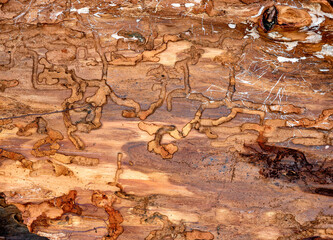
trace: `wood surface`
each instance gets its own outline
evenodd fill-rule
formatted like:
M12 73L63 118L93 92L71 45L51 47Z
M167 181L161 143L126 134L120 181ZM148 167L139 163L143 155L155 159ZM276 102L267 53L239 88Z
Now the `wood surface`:
M268 240L333 239L333 38L333 2L328 0L124 0L0 0L0 193L0 239L36 239L181 240Z

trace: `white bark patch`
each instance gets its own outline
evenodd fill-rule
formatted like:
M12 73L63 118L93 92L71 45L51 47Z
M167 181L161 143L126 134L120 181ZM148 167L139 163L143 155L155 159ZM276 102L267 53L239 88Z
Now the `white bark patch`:
M299 59L297 58L288 58L279 56L277 59L278 61L282 63L285 62L290 62L294 63L299 61Z
M258 39L260 37L259 32L258 32L256 27L253 27L253 28L249 30L250 29L246 29L246 31L249 33L245 36L243 37L246 38L252 37L254 39Z
M232 23L230 23L228 24L229 28L234 29L236 28L236 24Z
M116 39L121 39L125 37L120 36L115 33L116 34L113 34L110 36Z
M312 17L312 22L310 26L311 27L319 27L321 23L325 21L325 17L321 16L318 16L312 13L310 13L311 19Z
M321 50L320 52L316 52L315 56L320 57L318 58L323 58L323 55L329 56L333 56L333 46L328 44L324 44L326 45L323 45Z
M305 41L302 42L309 43L319 43L322 39L322 35L321 35L318 33L312 31L308 31L310 32L307 32L308 36Z
M170 4L174 7L178 7L177 8L181 6L180 4L176 3L175 3Z
M193 3L187 3L186 2L185 7L188 8L195 6L195 4Z
M282 44L286 45L286 51L290 51L295 48L298 44L298 41L294 41L292 42L282 42Z
M278 32L272 32L268 33L268 36L273 39L284 40L289 41L292 39L283 36L283 35Z
M72 12L76 12L80 14L88 14L89 12L89 7L86 7L78 9L73 8L72 7L70 11Z

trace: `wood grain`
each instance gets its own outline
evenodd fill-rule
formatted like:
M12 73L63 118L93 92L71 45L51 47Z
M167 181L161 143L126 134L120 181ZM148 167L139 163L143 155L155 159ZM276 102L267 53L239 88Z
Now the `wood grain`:
M101 1L9 0L0 2L0 187L2 193L0 201L0 237L11 239L106 239L186 240L259 239L265 240L333 239L333 160L333 85L332 81L333 41L333 2L324 0L276 1L246 0L109 0Z

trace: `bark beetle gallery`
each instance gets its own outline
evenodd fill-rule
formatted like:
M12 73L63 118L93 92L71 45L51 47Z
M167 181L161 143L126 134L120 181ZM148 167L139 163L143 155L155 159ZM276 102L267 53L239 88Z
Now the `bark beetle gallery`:
M109 0L98 1L40 0L0 0L0 238L13 239L142 239L150 240L171 239L179 240L242 239L280 240L285 239L333 239L333 157L333 73L333 11L332 0L281 0L273 1L251 0Z

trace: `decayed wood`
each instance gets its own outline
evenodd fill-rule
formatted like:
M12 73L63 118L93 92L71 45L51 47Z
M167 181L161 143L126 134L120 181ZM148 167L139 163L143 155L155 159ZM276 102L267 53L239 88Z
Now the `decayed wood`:
M39 238L26 231L52 239L187 239L333 239L332 198L333 167L332 162L333 127L332 72L333 42L332 34L333 10L331 1L192 0L72 1L0 1L0 180L1 202L0 237L26 234L20 239ZM21 214L22 218L12 218L11 213ZM9 230L16 226L20 226L20 231Z

